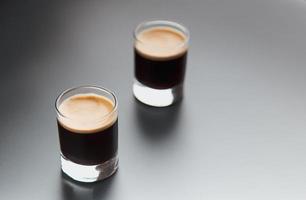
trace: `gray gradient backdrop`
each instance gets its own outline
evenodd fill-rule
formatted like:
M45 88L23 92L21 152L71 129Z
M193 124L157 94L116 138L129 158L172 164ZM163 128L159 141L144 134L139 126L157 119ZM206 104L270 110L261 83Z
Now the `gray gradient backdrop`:
M306 2L302 0L112 0L65 1L55 0L10 1L6 0L0 2L0 81L1 85L0 100L1 109L0 122L0 199L87 200L95 199L130 200L184 199L231 200L306 200ZM117 174L108 180L95 184L79 184L69 180L60 172L59 148L54 107L54 99L63 89L82 84L91 84L103 86L115 91L119 99L120 125L120 168ZM140 22L148 19L171 19L187 25L191 33L191 44L185 88L185 98L180 104L164 109L153 109L136 102L132 95L133 66L132 35L133 28Z

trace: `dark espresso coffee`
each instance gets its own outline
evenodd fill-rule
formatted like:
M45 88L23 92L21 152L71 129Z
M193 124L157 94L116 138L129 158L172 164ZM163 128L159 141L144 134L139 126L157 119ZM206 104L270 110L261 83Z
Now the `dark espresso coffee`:
M94 94L79 94L70 97L62 102L58 110L66 117L58 120L58 126L61 152L65 158L79 164L86 165L93 165L100 164L116 156L118 147L118 124L117 115L112 114L114 106L111 100L102 96Z
M182 84L184 80L185 69L187 56L187 47L184 45L187 39L185 35L173 28L165 27L155 27L144 30L137 35L137 40L134 47L135 71L135 76L138 81L143 84L149 87L157 89L167 89Z

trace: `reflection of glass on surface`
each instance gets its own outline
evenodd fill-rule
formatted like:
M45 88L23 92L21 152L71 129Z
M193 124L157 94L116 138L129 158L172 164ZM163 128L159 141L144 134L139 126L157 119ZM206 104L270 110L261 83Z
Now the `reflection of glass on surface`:
M72 180L68 177L65 174L61 173L60 182L60 187L61 199L59 200L86 200L101 199L105 199L111 192L113 186L112 186L115 180L115 176L113 176L101 182L90 184L78 182Z
M141 133L141 137L147 141L152 142L158 142L168 140L172 140L175 135L177 133L176 129L179 124L181 119L181 115L182 103L180 102L172 106L167 107L163 108L156 108L148 106L136 101L134 104L134 111L135 117L134 121L137 123L137 127L140 129L139 133Z

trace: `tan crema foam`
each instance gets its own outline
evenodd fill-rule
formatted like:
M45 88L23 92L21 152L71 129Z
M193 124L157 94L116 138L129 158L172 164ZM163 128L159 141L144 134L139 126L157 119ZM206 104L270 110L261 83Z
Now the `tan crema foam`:
M145 30L141 32L136 36L137 40L135 43L135 47L136 51L149 59L158 60L167 60L172 59L178 57L187 51L187 46L186 44L187 36L181 32L173 28L165 27L156 27L150 28Z
M59 117L59 123L67 129L73 132L82 133L94 133L98 131L101 131L109 127L116 121L117 117L117 113L110 114L114 108L114 103L109 99L105 97L96 94L90 93L80 94L69 97L60 104L59 109L60 113L66 117Z

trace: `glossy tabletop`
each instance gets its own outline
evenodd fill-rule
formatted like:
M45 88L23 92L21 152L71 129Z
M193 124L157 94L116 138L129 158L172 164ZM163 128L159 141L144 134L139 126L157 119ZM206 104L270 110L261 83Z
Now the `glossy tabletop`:
M1 1L0 6L0 103L1 107L0 124L0 199L83 200L103 199L116 200L170 200L200 199L215 200L306 200L306 2L302 0L115 0L62 1L32 0L28 1ZM56 96L64 89L83 84L91 84L109 88L117 94L119 101L119 171L112 177L96 184L82 184L72 181L61 173L58 138L54 105ZM133 65L132 31L139 22L153 19L167 19L180 22L187 26L191 33L191 47L189 52L184 100L174 106L160 109L145 106L135 100L132 95Z

